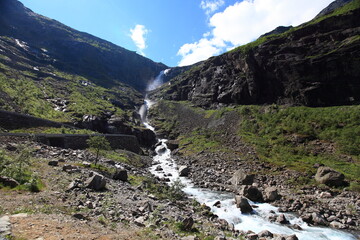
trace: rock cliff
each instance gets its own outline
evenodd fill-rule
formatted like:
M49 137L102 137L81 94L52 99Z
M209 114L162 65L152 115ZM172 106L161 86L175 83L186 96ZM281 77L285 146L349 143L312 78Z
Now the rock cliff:
M219 56L211 58L188 71L178 76L157 92L155 96L171 100L189 100L199 106L208 107L219 104L280 104L318 106L325 106L351 104L358 104L360 100L360 8L360 1L355 0L325 16L320 17L283 33L265 36L253 42Z

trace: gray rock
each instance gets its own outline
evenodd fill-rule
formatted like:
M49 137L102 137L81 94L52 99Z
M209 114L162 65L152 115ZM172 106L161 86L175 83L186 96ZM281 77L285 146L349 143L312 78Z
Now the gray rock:
M319 167L315 176L315 180L319 183L324 184L328 186L338 187L341 186L345 186L346 184L344 181L345 177L342 173L335 171L335 170L328 167Z
M8 216L4 216L0 218L0 236L6 236L10 234L11 234L11 227L10 218Z
M190 172L190 168L186 166L180 166L179 169L179 176L184 176L184 177L188 176Z
M277 222L281 224L289 224L289 222L286 218L284 214L281 214L277 217L276 222Z
M298 240L297 236L295 234L293 235L288 236L284 239L289 240Z
M268 237L272 238L273 236L273 235L270 231L266 230L264 230L259 233L258 234L259 237Z
M314 212L313 214L312 212L312 220L315 225L319 225L326 226L328 225L327 221L321 216L318 214Z
M243 196L251 200L251 201L258 202L263 202L263 196L261 192L257 187L253 186L246 186L242 188L241 192Z
M253 210L253 209L250 205L247 199L240 196L235 196L235 201L237 208L241 208L240 209L243 214L251 213Z
M272 202L281 198L281 196L279 195L276 187L269 187L265 189L265 201L270 202Z
M118 169L114 175L113 178L115 180L127 181L128 179L128 175L126 170L124 169Z
M233 186L244 185L251 185L253 183L255 175L251 174L247 174L242 170L240 169L235 172L230 180L229 180Z
M19 181L18 183L15 179L8 177L4 176L0 176L0 183L5 186L7 186L11 188L17 187L19 184L20 186Z
M145 227L145 218L142 216L139 217L134 220L134 222L135 224L141 227Z
M95 174L86 181L85 184L86 187L92 189L96 191L100 191L105 189L106 184L106 180L104 176L95 173Z
M330 227L340 229L346 229L346 225L343 224L337 221L333 221L330 223Z

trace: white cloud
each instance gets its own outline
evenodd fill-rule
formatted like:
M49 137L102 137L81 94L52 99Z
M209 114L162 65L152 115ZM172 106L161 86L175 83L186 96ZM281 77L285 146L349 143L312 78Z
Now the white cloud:
M253 41L261 35L272 30L278 26L286 26L291 25L295 26L310 20L325 7L334 0L245 0L227 7L224 11L214 14L209 20L209 24L211 28L211 34L205 34L202 39L193 43L189 43L185 44L180 48L178 53L182 58L179 63L180 66L192 64L240 45Z
M140 25L138 24L132 29L130 29L131 36L130 34L130 36L136 46L138 51L141 55L145 56L144 51L144 50L147 46L146 45L146 39L145 37L148 32L149 32L144 25Z
M223 5L225 4L224 0L212 0L214 1L208 0L202 0L200 6L204 11L205 9L205 13L208 15L214 12L218 9Z

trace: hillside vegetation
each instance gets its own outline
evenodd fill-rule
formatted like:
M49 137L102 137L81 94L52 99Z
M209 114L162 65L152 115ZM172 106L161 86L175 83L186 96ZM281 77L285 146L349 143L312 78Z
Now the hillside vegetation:
M179 102L161 101L151 110L152 122L157 126L158 131L178 140L182 154L191 156L208 152L222 152L231 153L241 158L247 158L246 154L237 145L233 137L239 137L240 141L254 147L256 156L262 161L295 170L306 174L309 178L304 182L311 183L311 177L316 173L315 165L323 164L342 172L351 183L351 189L360 191L360 106L348 106L317 108L303 107L288 107L275 105L263 106L234 106L212 110L206 110L193 106L188 102Z

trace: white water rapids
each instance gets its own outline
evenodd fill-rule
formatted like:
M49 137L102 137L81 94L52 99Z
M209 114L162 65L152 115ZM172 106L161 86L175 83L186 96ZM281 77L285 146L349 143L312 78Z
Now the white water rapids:
M179 177L177 166L171 155L171 151L166 146L166 139L159 139L159 143L155 150L156 154L153 159L154 164L150 169L151 173L161 178L166 177L170 179L169 185L178 179L186 186L183 190L186 194L195 199L200 203L203 203L210 207L212 212L217 215L220 219L224 219L229 223L234 224L235 229L245 231L251 230L256 233L265 230L278 234L290 235L295 234L301 240L357 240L352 234L329 228L319 227L310 227L299 218L291 214L284 214L290 223L299 225L304 230L297 230L289 228L288 226L268 221L267 219L272 213L272 211L279 215L278 208L266 203L256 203L250 202L250 204L255 204L259 207L255 209L256 214L242 214L240 209L236 208L234 200L234 194L212 191L208 189L195 187L189 178ZM154 103L149 100L145 100L145 103L140 110L140 113L144 124L149 130L156 131L148 122L146 116L147 111ZM221 201L221 208L213 206L216 201ZM158 165L164 170L160 172L155 170Z

